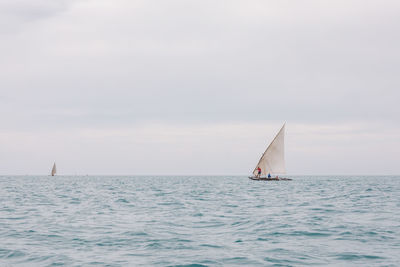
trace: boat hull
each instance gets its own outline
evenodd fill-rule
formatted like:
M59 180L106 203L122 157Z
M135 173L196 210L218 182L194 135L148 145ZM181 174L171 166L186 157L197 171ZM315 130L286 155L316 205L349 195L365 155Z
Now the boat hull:
M260 177L262 178L254 177L248 177L249 179L259 181L282 181L280 180L285 181L289 181L293 179L287 178L264 178Z

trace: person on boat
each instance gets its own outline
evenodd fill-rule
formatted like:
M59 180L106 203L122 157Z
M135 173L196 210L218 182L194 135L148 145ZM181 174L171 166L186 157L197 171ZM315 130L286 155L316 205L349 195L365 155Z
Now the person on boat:
M268 178L271 178L271 174L269 172L268 174Z
M257 169L258 175L257 173L257 178L260 178L261 174L261 169L259 166Z

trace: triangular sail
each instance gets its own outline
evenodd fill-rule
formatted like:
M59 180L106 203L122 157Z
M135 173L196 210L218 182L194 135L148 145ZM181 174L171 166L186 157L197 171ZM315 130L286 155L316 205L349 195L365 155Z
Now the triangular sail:
M54 162L53 167L51 172L51 176L54 176L57 172L56 165Z
M261 170L261 176L265 176L269 174L282 174L286 173L285 167L284 152L284 139L285 123L276 136L266 150L259 161L253 173L256 177L258 174L258 168L262 169Z

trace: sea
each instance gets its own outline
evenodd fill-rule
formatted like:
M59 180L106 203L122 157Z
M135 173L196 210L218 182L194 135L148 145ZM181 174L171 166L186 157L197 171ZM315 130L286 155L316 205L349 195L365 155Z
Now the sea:
M400 266L400 176L290 176L293 181L254 181L243 176L15 176L0 176L0 266L310 266Z

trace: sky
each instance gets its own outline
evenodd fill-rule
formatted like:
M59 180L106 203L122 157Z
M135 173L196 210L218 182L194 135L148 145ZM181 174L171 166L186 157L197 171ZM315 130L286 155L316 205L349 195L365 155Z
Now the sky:
M0 174L48 174L55 160L60 174L149 175L250 175L259 158L282 125L286 121L286 166L288 174L320 175L351 174L400 174L400 15L400 2L396 0L306 0L302 1L268 0L229 1L219 0L166 0L112 0L0 0Z

